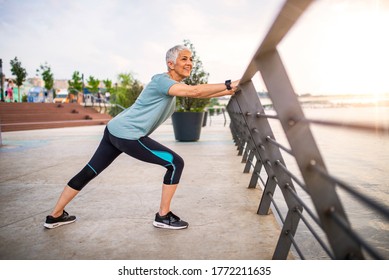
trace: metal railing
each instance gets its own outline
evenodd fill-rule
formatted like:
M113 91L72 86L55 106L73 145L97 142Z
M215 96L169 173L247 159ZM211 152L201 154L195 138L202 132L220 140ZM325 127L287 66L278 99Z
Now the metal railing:
M207 118L207 119L204 120L203 126L205 126L208 118L209 118L209 126L212 126L212 120L214 115L217 115L222 114L224 119L224 126L226 126L227 122L227 120L225 112L225 107L223 106L218 106L217 110L216 110L213 108L205 108L206 115L205 118Z
M95 94L90 93L88 94L84 94L83 99L84 97L84 107L98 107L100 113L105 112L107 111L107 107L111 106L109 104L109 103L105 98L99 97Z
M111 115L111 116L115 116L125 109L124 107L116 103L112 103L108 101L104 98L99 98L93 94L87 94L85 95L84 96L84 107L91 107L96 108L96 107L100 108L98 109L100 113L107 113Z
M366 205L370 211L377 213L387 222L389 221L389 207L359 192L351 185L330 174L326 167L310 128L310 125L339 126L348 129L388 134L388 127L362 125L355 123L345 124L332 121L323 121L306 118L286 72L282 61L277 50L277 46L313 0L290 0L286 2L241 79L240 90L230 100L226 108L231 120L230 127L239 155L245 165L243 172L248 173L252 170L252 175L248 187L253 188L260 186L263 190L257 213L261 215L268 215L273 208L282 226L272 259L286 259L292 250L297 253L300 259L306 259L300 245L296 240L296 232L301 220L329 259L384 259L382 255L353 229L338 193L339 189L347 192L357 200ZM275 113L266 112L252 80L259 71L268 91ZM273 133L270 120L279 122L287 140L289 147L277 141ZM293 173L286 165L283 155L294 158L300 175ZM285 217L280 206L275 198L276 190L281 192L287 209ZM308 199L298 194L301 190Z

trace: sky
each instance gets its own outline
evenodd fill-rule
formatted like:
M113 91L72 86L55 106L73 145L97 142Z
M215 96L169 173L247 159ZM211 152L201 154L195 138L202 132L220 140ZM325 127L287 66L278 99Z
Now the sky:
M28 73L28 77L33 77L40 65L46 63L51 67L55 79L70 79L74 71L78 71L86 77L92 76L100 80L109 79L115 82L119 73L131 73L142 83L147 83L154 74L166 71L165 56L167 50L189 38L209 75L209 83L220 83L227 79L240 79L283 4L286 0L198 0L194 1L142 0L0 0L0 57L3 61L3 71L7 78L12 76L9 62L16 56ZM280 53L296 93L326 94L361 93L378 94L389 93L388 71L389 67L389 0L316 0L279 45ZM259 73L254 80L258 91L266 90Z

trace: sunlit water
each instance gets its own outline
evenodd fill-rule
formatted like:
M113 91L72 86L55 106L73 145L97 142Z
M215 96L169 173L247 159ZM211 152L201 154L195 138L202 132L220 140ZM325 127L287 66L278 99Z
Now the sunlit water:
M312 132L329 173L353 186L359 191L389 207L389 130L384 132L374 131L369 132L357 130L316 125L311 125ZM370 210L342 191L337 187L337 191L353 228L386 259L389 259L389 222ZM336 121L343 123L357 122L362 123L368 123L376 127L384 127L389 128L389 107L367 106L325 107L311 106L303 109L306 118ZM301 221L296 238L302 245L303 253L306 259L328 259L327 255L320 248L316 241L311 241L307 232ZM288 146L287 142L281 127L277 121L269 120L276 138L280 142ZM293 159L283 154L288 169L300 174ZM309 202L305 192L296 186L297 192ZM282 201L282 192L276 192L277 200Z

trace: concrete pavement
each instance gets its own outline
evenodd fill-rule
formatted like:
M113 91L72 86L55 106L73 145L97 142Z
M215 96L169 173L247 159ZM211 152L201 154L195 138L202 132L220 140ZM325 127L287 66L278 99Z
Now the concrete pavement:
M271 259L279 234L279 227L273 215L261 216L256 214L262 191L258 189L247 189L251 174L245 174L228 126L223 126L223 116L213 118L212 126L203 127L200 142L175 142L172 125L168 121L152 134L152 138L171 148L185 159L185 167L180 185L173 200L172 209L175 213L190 224L188 229L176 231L153 228L152 222L159 205L161 185L164 169L158 166L141 162L123 154L101 174L86 186L78 196L65 208L69 213L77 216L77 221L73 224L50 230L44 229L43 224L46 215L50 212L63 188L71 177L85 165L97 147L105 126L99 126L8 132L2 132L3 145L0 149L0 260L42 260L46 259L63 260L160 260Z

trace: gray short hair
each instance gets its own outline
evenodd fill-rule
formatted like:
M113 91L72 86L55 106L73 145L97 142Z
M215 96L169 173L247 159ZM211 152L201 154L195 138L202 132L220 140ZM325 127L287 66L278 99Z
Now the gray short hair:
M167 51L166 56L166 63L168 67L168 62L170 61L174 63L176 63L177 58L180 51L186 50L190 51L191 50L187 47L183 45L176 45ZM168 69L169 71L169 66Z

